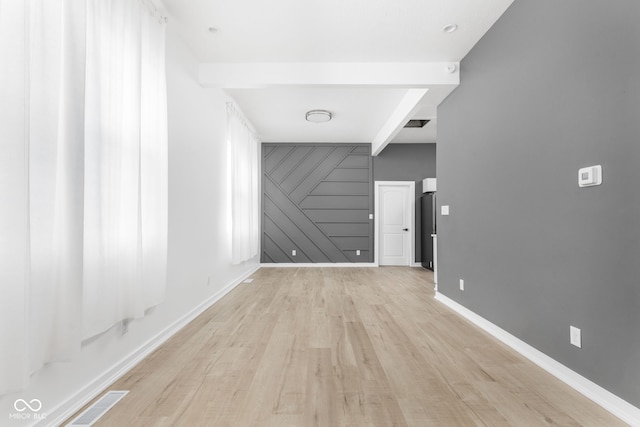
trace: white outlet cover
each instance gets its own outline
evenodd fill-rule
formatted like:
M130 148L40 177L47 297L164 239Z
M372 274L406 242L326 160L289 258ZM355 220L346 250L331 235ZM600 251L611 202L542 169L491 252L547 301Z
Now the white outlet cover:
M297 253L296 250L292 250L292 256L296 256Z
M581 348L581 331L578 327L570 326L570 343L575 346L579 348Z
M460 278L459 283L460 290L464 290L464 281L465 280L461 279Z
M361 255L361 251L360 250L356 250L356 255L359 256Z
M449 205L442 205L441 208L441 215L449 215Z

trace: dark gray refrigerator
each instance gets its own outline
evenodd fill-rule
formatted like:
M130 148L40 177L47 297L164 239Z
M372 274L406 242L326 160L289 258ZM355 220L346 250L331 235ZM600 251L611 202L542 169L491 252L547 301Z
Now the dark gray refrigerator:
M424 193L421 199L421 263L423 267L433 271L434 267L433 240L432 234L436 234L436 217L435 213L436 201L436 192L431 192L429 193Z

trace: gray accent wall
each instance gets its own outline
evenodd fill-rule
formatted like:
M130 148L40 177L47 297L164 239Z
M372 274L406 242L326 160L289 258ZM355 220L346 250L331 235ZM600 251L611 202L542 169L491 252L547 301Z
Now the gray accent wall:
M438 109L438 205L450 205L450 216L438 216L438 257L439 291L635 406L640 408L640 24L640 3L636 0L563 0L517 0L461 63L461 84ZM603 185L589 188L578 188L578 168L599 164L603 167ZM582 329L582 349L569 345L569 325ZM459 279L465 279L465 291L459 291Z
M263 143L262 148L263 193L262 238L261 259L263 263L300 263L373 262L373 221L369 220L369 213L373 212L373 188L370 144L283 144ZM294 249L297 255L292 255ZM355 254L360 249L360 255Z
M421 262L421 232L420 219L421 213L420 198L422 194L422 179L427 178L436 178L436 144L432 143L423 144L390 144L377 156L373 157L373 175L374 181L415 181L415 201L416 205L415 212L416 223L415 234L415 262Z

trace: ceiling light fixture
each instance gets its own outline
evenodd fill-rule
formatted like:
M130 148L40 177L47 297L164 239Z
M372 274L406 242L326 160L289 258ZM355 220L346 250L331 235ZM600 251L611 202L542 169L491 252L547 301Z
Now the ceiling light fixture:
M330 121L332 118L332 113L326 110L311 110L306 113L305 118L308 122L321 123Z
M447 33L451 33L455 32L458 28L457 24L448 24L450 25L446 25L443 29L443 32Z
M209 27L208 30L210 33L214 33L218 32L218 28L214 27Z

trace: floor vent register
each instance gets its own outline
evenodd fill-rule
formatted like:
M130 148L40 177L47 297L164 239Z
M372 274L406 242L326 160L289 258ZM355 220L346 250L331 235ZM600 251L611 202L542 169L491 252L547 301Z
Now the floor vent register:
M73 427L87 427L91 426L110 409L116 405L129 391L109 391L81 414L69 424L66 426Z

